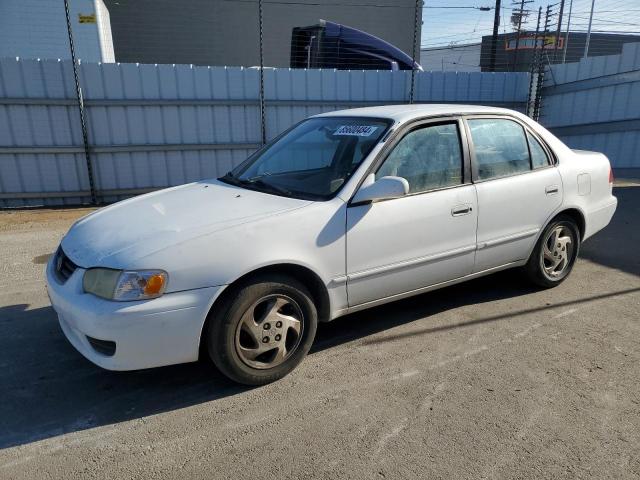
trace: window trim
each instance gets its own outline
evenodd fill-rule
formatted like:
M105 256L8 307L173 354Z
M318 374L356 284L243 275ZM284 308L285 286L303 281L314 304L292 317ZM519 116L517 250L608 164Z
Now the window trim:
M551 168L555 168L557 164L556 158L552 151L540 136L519 119L514 116L503 114L475 114L471 115L464 115L463 120L467 133L467 137L469 144L469 149L471 160L472 183L478 183L499 180L516 176L529 174ZM478 163L468 121L477 119L497 119L511 121L517 124L523 129L529 155L529 171L516 172L506 175L484 179L480 179L478 175ZM540 144L544 149L550 163L546 166L535 169L533 169L529 141L527 133L531 134Z
M401 197L381 200L374 202L397 200L399 199L467 186L472 184L471 161L470 153L469 149L470 145L465 125L463 121L463 115L446 115L434 117L419 118L412 120L392 131L390 137L381 139L387 143L362 175L347 204L347 207L354 207L363 205L365 203L357 202L353 202L353 199L361 187L365 179L372 173L376 173L397 145L405 136L413 131L430 126L434 126L444 124L456 124L459 137L460 146L462 157L462 181L460 184L427 190L419 192L410 193Z
M554 165L553 157L550 155L543 142L542 142L527 129L525 129L525 134L527 141L529 151L531 170L534 171L541 170ZM546 157L547 165L535 168L533 164L533 159L531 147L530 136L538 143L542 149Z

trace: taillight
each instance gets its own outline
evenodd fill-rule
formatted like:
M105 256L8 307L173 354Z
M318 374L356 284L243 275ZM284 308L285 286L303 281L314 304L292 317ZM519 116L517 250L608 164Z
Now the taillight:
M609 184L613 184L614 180L614 177L612 168L610 166L609 177Z

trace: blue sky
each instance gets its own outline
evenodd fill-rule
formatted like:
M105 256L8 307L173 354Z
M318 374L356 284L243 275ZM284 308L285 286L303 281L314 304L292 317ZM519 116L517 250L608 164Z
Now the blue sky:
M494 11L482 11L472 8L450 8L454 7L495 7L495 0L424 0L422 38L422 47L431 47L478 42L482 36L492 34ZM640 34L640 0L596 0L594 12L593 31L626 32ZM592 0L573 0L571 30L586 31ZM531 12L526 28L535 30L538 7L542 7L544 11L548 3L555 3L559 5L559 0L547 1L534 0L527 5ZM510 17L512 9L511 0L502 0L500 33L511 31ZM566 28L570 0L565 0L565 11L563 19L563 29ZM554 29L557 24L554 19Z

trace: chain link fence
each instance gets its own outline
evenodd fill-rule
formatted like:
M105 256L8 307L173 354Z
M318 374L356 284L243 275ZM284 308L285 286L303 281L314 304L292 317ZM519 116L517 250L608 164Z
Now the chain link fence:
M470 103L504 106L541 118L543 86L551 64L578 60L587 49L589 56L620 53L623 43L636 37L631 28L633 12L624 13L625 2L610 2L591 17L589 34L583 31L588 0L568 0L552 4L536 0L498 1L483 5L414 0L128 0L62 0L56 3L33 0L6 0L0 4L0 206L48 205L107 202L163 187L223 174L261 145L306 116L340 108L399 103Z

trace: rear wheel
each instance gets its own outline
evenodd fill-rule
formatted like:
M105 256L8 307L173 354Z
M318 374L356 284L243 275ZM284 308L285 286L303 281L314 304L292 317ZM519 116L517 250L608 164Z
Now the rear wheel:
M280 379L293 370L307 354L313 342L317 326L317 312L311 296L305 286L292 277L278 275L271 275L256 278L232 289L212 314L207 335L207 344L210 357L222 373L237 382L250 385L261 385Z
M553 220L545 229L539 239L525 267L525 271L530 280L542 287L549 288L559 285L570 273L577 257L580 245L580 236L578 228L574 220L570 216L560 215Z

